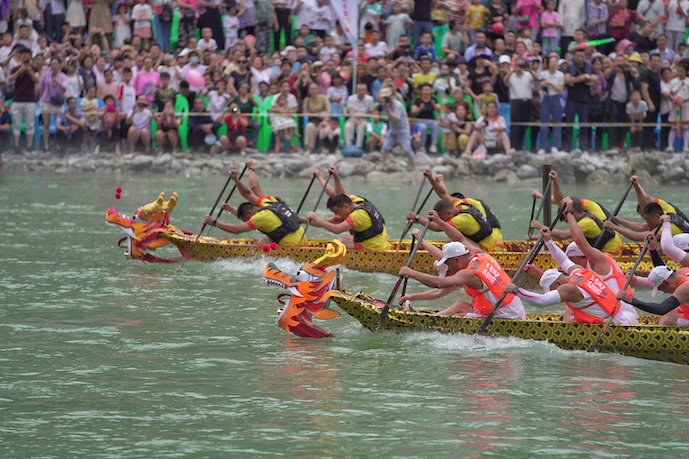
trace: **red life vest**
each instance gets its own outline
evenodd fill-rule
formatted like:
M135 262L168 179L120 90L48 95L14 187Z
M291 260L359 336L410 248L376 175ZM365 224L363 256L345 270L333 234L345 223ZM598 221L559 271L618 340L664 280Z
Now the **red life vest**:
M568 302L565 304L572 310L576 323L602 324L605 318L616 314L619 310L619 303L614 292L610 288L597 274L588 269L585 269L572 274L568 283L584 290L590 296L592 301L588 304L584 306L574 306ZM598 317L585 310L595 305L599 306L606 312L606 317Z
M495 304L483 295L489 291L497 298L502 297L505 286L512 281L502 268L492 256L482 253L473 256L466 269L474 273L480 278L487 289L480 290L469 286L464 286L465 291L472 297L472 305L473 309L482 314L487 316L492 310ZM508 306L514 298L514 294L508 294L500 307Z
M603 253L606 257L611 268L611 273L602 279L606 284L609 279L614 278L616 281L619 290L623 290L622 289L626 283L626 277L624 273L619 266L615 259L608 253ZM633 296L633 291L629 285L625 291L630 295Z

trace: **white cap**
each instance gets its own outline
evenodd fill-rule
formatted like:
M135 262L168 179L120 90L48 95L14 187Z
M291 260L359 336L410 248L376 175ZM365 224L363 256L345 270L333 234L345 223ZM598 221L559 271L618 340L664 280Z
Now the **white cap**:
M498 61L500 64L507 63L509 64L511 61L510 57L508 55L504 55L504 54L499 56Z
M572 257L582 257L586 256L584 254L575 242L573 242L568 245L566 249L566 253L567 257L571 258Z
M680 249L684 251L688 251L689 249L689 233L683 233L673 236L673 244Z
M297 51L297 48L291 45L289 45L284 48L284 49L280 54L281 56L286 57L290 51Z
M469 252L465 245L460 242L451 242L446 244L442 248L443 258L435 262L435 266L439 266L445 264L448 259L462 256L468 254Z
M539 284L544 291L544 292L548 292L551 290L551 286L561 275L560 271L556 269L551 269L544 271L540 279Z
M656 296L659 286L665 281L672 275L674 271L668 267L664 265L659 265L652 269L652 270L649 274L648 279L654 287L652 291L652 297Z

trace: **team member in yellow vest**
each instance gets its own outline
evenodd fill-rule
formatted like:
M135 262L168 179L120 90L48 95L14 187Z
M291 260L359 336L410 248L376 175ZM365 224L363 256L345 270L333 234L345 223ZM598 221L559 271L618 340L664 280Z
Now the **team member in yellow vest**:
M235 208L227 203L222 204L223 209L238 217L244 223L240 224L234 224L219 222L211 216L204 216L204 223L216 226L224 231L235 234L239 234L254 230L258 230L267 236L267 240L274 242L281 246L295 246L308 244L299 217L288 205L278 198L265 194L258 183L258 179L253 168L253 160L247 160L251 190L239 180L237 170L231 170L230 175L235 183L241 195L248 201Z
M647 277L654 287L652 295L654 297L658 290L672 295L659 303L645 302L632 297L629 293L622 291L617 294L619 299L630 303L634 306L644 311L662 316L659 320L658 324L668 326L680 326L685 327L689 326L689 277L686 271L680 272L672 270L666 266L662 265L654 268Z
M444 182L444 178L442 174L437 174L434 178L431 169L426 169L422 172L427 178L433 189L440 199L449 203L453 206L460 210L468 210L475 207L492 227L492 234L496 247L500 247L504 244L499 221L488 205L481 200L467 197L460 193L449 194ZM407 218L414 218L415 216L410 213Z
M587 199L580 199L581 205L583 211L592 215L603 223L606 220L610 214L606 209L597 202ZM561 189L558 178L558 175L556 171L552 171L548 174L552 181L552 188L553 192L551 198L551 202L559 207L565 197ZM535 190L532 194L536 198L540 199L544 198L540 191Z
M333 186L327 185L325 192L330 197L334 197L341 194L347 195L356 204L361 205L368 201L367 199L361 196L346 193L337 169L335 166L328 166L328 173L332 175ZM313 172L314 175L322 186L326 185L326 181L323 177L322 172L318 169L314 169Z
M437 289L455 289L461 287L472 297L471 303L460 300L438 314L445 315L456 315L472 317L486 317L502 295L504 287L510 282L509 277L493 257L480 251L470 251L463 243L454 241L444 245L442 249L443 257L435 263L437 268L446 265L448 275L439 277L429 274L419 272L405 266L400 269L399 275L414 279L429 287ZM495 317L525 320L526 316L522 301L510 293L504 300L496 312Z
M362 249L375 251L390 250L392 247L389 241L384 219L372 203L365 201L358 203L353 202L349 195L341 194L328 198L327 206L335 216L328 219L321 218L314 212L310 212L307 217L313 227L321 227L337 235L348 230L351 234L340 238L347 248L354 249Z

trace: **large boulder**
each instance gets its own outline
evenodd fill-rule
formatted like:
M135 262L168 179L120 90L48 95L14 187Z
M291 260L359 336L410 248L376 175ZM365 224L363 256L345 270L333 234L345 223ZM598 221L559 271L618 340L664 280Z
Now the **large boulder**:
M151 168L153 161L153 157L149 155L135 155L129 163L128 169L134 171L142 171Z
M524 164L518 167L516 172L516 176L521 179L527 179L539 177L541 175L539 170L535 167L528 164Z
M596 186L600 185L609 184L611 181L611 176L606 170L602 169L597 169L588 175L588 176L584 182L588 185Z

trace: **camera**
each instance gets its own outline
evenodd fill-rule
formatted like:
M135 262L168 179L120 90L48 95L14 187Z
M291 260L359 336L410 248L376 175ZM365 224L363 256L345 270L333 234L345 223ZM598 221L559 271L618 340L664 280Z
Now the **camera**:
M383 98L383 102L386 104L391 103L392 99L390 96Z
M144 103L139 103L136 105L140 108L145 108L146 106L146 104Z
M235 107L230 110L234 113L237 113L238 112L238 108L236 107Z

